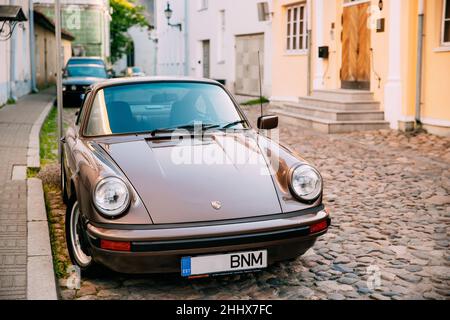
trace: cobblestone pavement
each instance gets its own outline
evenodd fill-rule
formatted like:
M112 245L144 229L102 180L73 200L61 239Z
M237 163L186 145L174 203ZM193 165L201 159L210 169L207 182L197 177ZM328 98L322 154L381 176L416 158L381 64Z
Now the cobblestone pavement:
M12 180L12 174L13 166L27 166L27 152L29 135L33 125L45 107L52 100L52 94L46 91L40 94L30 95L18 100L17 104L4 106L0 111L0 234L0 299L26 299L27 234L26 216L27 197L26 180Z
M324 135L305 129L281 123L280 140L293 148L321 170L325 183L325 203L332 212L333 224L328 234L320 238L312 250L294 261L279 263L260 273L187 281L176 275L130 276L104 271L83 276L81 290L70 290L65 288L61 279L61 297L65 299L287 299L450 299L450 256L449 247L450 205L450 138L442 138L423 133L410 135L391 130L337 135ZM54 211L56 227L62 242L64 209L61 205L59 192L53 192L50 204ZM258 107L246 110L253 122L256 118ZM57 169L51 179L57 179Z

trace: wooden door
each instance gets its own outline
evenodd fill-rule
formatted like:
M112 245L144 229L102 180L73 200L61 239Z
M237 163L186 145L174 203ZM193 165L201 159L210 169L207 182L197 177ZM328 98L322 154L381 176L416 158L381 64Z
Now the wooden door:
M206 78L210 78L210 42L209 40L205 40L204 42L203 40L203 77Z
M370 43L371 33L368 27L369 9L370 3L365 3L361 4L344 7L342 22L343 26L342 37L342 56L341 79L342 88L349 89L353 89L370 90L370 58L371 54L370 49Z
M259 68L261 68L261 76L264 80L264 34L255 34L251 35L237 36L235 48L236 57L235 64L236 68L235 79L235 94L253 96L259 96L259 88L260 84L259 79ZM258 63L258 51L261 63L260 67Z

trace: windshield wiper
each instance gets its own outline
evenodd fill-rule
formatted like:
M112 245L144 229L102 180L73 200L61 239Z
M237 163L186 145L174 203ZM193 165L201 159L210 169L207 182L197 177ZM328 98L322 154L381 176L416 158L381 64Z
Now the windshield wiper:
M222 125L222 129L227 129L240 124L247 124L247 121L245 120L241 120L233 122L232 122L223 126Z
M149 132L150 135L155 136L156 134L165 133L172 133L176 131L177 130L193 130L197 128L201 128L202 131L204 131L215 128L220 128L220 125L206 124L200 124L202 125L196 124L189 124L191 125L187 125L170 128L156 129Z

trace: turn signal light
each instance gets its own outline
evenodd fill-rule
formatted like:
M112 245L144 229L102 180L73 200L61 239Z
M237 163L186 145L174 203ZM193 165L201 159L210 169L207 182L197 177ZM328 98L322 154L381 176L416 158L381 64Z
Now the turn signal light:
M115 241L105 240L102 239L100 245L101 248L103 249L115 251L131 251L131 243L129 242L119 242Z
M325 220L323 221L310 226L310 232L311 234L320 232L328 228L328 222Z

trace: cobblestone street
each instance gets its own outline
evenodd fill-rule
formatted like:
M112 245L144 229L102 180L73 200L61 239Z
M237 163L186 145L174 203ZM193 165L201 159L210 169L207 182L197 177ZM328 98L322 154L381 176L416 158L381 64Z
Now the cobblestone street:
M412 135L390 130L339 135L325 135L281 123L280 140L294 149L319 169L323 175L325 184L324 201L332 213L332 226L327 235L319 239L312 250L294 261L279 263L260 273L185 281L177 275L130 276L104 271L83 276L81 290L68 290L60 279L62 299L288 299L450 299L450 253L449 249L450 215L450 138L442 138L423 133ZM52 211L54 227L59 240L63 242L63 227L64 208L61 203L59 192L51 192L47 197ZM57 168L49 166L39 174L47 182L57 179ZM253 107L252 111L247 111L253 122L256 118L258 107ZM62 260L67 259L67 254L63 251L58 254Z

